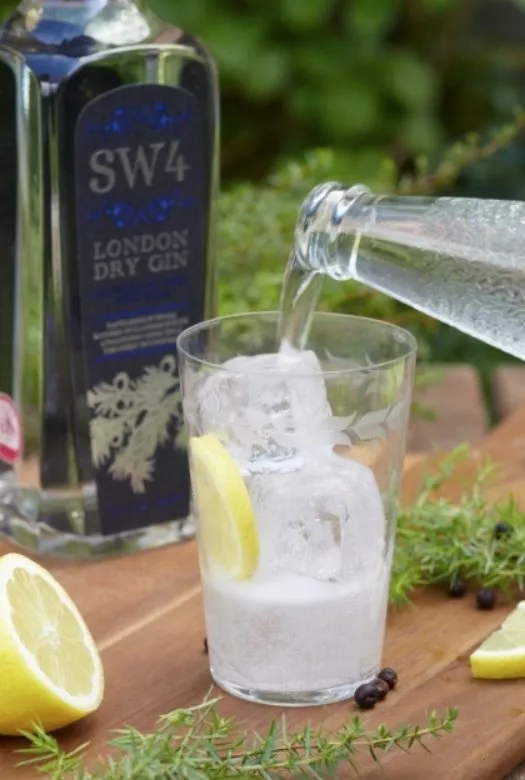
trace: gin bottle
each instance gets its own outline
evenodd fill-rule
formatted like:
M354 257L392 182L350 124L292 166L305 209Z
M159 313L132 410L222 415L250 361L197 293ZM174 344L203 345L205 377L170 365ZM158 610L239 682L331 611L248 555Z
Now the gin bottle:
M213 313L215 288L214 224L218 174L218 92L214 65L204 46L181 29L163 24L153 13L129 0L28 0L0 27L0 236L2 249L0 296L0 533L34 552L75 557L91 557L162 545L192 535L188 465L184 441L175 340L181 329Z
M323 278L330 277L341 281L353 279L388 295L418 310L521 359L525 359L525 202L455 197L429 197L377 195L361 184L348 188L336 183L326 183L315 188L304 202L296 228L294 249L288 265L283 290L281 336L299 347L305 339L310 315L318 300Z

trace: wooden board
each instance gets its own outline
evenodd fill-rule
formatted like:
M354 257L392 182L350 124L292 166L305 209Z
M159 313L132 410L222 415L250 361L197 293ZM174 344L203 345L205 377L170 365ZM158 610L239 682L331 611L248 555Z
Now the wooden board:
M100 712L61 734L67 748L90 739L94 755L102 752L110 731L127 723L142 729L150 729L158 716L173 709L198 703L211 686L206 657L202 652L203 623L195 546L192 542L141 555L84 565L47 561L48 566L68 590L84 614L101 649L107 677L107 693ZM382 771L363 762L361 778L377 780L497 780L525 759L525 682L481 682L471 679L467 661L469 651L503 619L505 606L490 613L477 613L470 600L453 601L431 591L417 598L417 607L390 612L384 661L398 670L401 684L367 719L371 726L385 720L391 727L407 721L421 723L430 711L457 704L461 716L454 734L433 743L431 755L419 750L406 756L395 751L385 758ZM525 506L525 409L520 409L484 441L448 491L458 494L484 455L492 456L502 467L489 492L494 498L511 490ZM300 726L308 719L335 727L354 710L353 702L337 706L289 711L290 725ZM236 714L259 730L277 714L275 709L240 702L224 694L220 709L226 714ZM35 770L17 768L15 749L23 744L19 740L0 739L0 777L4 780L29 780L36 777ZM405 480L405 498L414 494L428 459L411 461Z
M436 419L429 420L419 415L412 414L409 423L407 442L407 450L416 453L440 452L447 451L466 441L479 443L487 433L489 426L488 416L479 375L474 367L466 364L437 364L433 367L438 373L437 379L425 388L416 388L414 400L423 407L432 410Z
M491 386L495 410L499 417L503 418L515 411L521 405L525 403L525 368L521 362L516 364L500 364L493 373L491 379Z

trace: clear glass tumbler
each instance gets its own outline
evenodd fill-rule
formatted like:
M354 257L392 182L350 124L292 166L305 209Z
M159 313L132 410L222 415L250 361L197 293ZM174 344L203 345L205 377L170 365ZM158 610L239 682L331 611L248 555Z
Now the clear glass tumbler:
M380 669L398 502L416 354L415 338L400 328L374 320L335 314L315 313L305 351L277 352L278 313L256 313L215 319L190 328L179 336L178 347L189 455L211 673L215 681L229 693L254 701L287 706L334 702L351 697L358 685L373 678Z

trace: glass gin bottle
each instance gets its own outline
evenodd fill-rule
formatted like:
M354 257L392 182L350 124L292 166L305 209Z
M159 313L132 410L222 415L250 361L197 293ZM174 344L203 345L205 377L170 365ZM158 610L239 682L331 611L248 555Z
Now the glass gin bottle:
M162 545L191 535L189 475L184 441L175 340L181 329L213 313L215 288L214 223L218 176L218 97L215 67L204 46L183 30L162 23L152 12L127 0L26 0L0 29L0 235L2 247L0 297L2 348L0 355L0 533L34 552L77 557L90 557Z
M314 188L303 204L296 227L294 247L287 268L282 297L281 337L299 347L304 340L310 316L316 305L323 281L327 276L337 280L357 280L414 308L521 359L525 359L525 202L453 197L424 197L374 194L365 186L346 187L336 183L326 183Z

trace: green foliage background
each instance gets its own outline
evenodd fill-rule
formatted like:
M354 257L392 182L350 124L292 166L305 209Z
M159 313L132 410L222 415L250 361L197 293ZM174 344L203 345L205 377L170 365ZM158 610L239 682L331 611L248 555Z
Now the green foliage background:
M434 178L425 176L459 138L476 130L482 139L467 136L467 146L474 149L498 126L509 121L515 107L525 103L525 0L147 0L163 18L205 39L220 68L223 189L219 237L221 279L220 302L222 312L276 307L280 282L288 254L297 208L311 187L325 179L365 183L377 191L393 191L423 180L425 191L525 199L525 145L520 139L496 145L498 154L465 154L464 146L452 147L448 175ZM500 354L358 285L327 285L321 304L328 308L382 317L406 324L423 336L423 356L438 360L471 360L487 371ZM13 0L0 0L0 15L13 9Z
M482 138L510 118L515 107L525 103L523 68L525 23L524 0L232 0L151 0L159 14L204 38L218 62L221 77L223 193L220 228L221 312L274 307L278 301L279 287L298 205L310 187L325 179L365 183L379 191L394 191L408 174L436 165L446 149L464 135L479 130ZM328 308L382 317L404 323L423 336L423 356L438 360L471 360L486 372L502 355L358 285L328 285L321 304ZM464 168L461 159L453 174L429 186L427 190L486 196L525 198L525 153L521 141L516 141L489 159Z
M508 34L516 29L516 19L521 19L523 35L525 26L518 4L497 0L247 0L149 0L162 16L201 36L208 43L218 63L221 75L223 123L223 171L226 178L253 178L269 172L280 158L298 155L319 145L338 149L357 166L359 173L373 171L386 151L403 162L416 153L434 153L445 143L464 133L505 119L520 96L516 67L521 47L508 47ZM493 32L494 19L500 20L499 31Z

